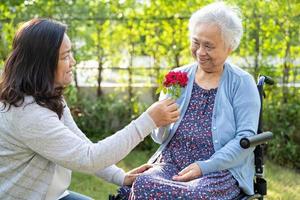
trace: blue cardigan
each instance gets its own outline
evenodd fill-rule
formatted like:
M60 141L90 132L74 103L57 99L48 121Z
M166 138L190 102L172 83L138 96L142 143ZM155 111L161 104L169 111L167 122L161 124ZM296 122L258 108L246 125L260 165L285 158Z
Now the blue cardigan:
M224 68L217 92L213 111L212 124L212 138L215 152L208 160L200 161L195 161L201 169L203 175L213 172L228 169L238 182L239 186L245 193L250 195L254 193L253 185L254 171L254 155L253 153L254 147L246 150L240 147L239 142L241 138L256 134L258 123L260 107L260 101L258 91L254 79L250 74L235 66L226 62ZM180 71L187 72L189 78L187 86L183 90L181 95L176 101L179 106L181 114L178 121L166 127L157 129L152 135L153 140L161 145L154 155L150 158L149 162L153 163L170 141L174 135L180 123L184 116L190 101L193 85L197 68L197 64L192 64L175 69L174 71ZM167 96L161 95L160 100Z

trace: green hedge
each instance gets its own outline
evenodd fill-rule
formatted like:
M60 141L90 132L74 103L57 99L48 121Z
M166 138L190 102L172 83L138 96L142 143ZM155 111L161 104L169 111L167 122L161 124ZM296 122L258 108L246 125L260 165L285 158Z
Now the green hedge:
M280 165L292 167L300 169L300 100L299 89L291 87L287 89L287 94L283 97L281 87L274 87L273 89L267 92L267 99L265 100L264 113L264 124L265 130L269 130L273 132L274 136L273 140L270 141L268 147L268 154L270 158Z
M119 130L123 128L147 109L148 105L138 101L135 99L128 100L127 98L120 98L117 91L114 94L104 95L100 97L89 97L84 95L80 95L74 87L68 87L65 96L73 116L78 126L91 140L96 141L103 139L115 133ZM143 150L152 150L156 149L159 145L154 144L151 137L147 137L138 147L138 149Z

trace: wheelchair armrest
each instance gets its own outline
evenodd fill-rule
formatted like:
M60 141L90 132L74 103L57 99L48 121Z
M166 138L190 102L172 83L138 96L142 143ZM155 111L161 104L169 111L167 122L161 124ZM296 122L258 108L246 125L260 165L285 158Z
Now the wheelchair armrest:
M245 137L240 140L240 146L245 149L249 148L250 147L254 147L258 145L262 144L272 139L273 135L273 133L268 131L269 132L264 132L259 134L247 137Z

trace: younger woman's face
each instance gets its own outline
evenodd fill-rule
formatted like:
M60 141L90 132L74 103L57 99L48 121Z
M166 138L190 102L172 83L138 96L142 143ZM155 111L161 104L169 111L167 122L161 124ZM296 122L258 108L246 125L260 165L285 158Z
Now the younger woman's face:
M59 58L57 68L55 74L55 80L54 82L56 87L63 87L68 85L72 82L73 78L72 68L76 63L71 51L71 43L69 37L65 34L61 45L59 51Z

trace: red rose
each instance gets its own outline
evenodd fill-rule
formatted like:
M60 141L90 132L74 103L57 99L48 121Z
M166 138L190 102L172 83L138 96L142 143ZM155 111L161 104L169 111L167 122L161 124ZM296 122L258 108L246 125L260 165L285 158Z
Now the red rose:
M179 72L177 76L178 83L181 87L185 87L187 84L188 80L187 73L185 72Z
M188 82L188 77L186 72L176 71L178 72L170 71L169 73L165 75L164 80L165 81L160 82L159 86L156 92L159 93L162 91L166 94L167 94L174 99L176 99L180 97L181 96L182 88L186 87L186 86Z
M181 86L181 87L185 87L187 84L188 79L187 74L186 72L181 72L179 71L177 72L172 71L170 72L169 73L165 75L165 79L163 83L163 84L165 87L169 87L177 84Z

